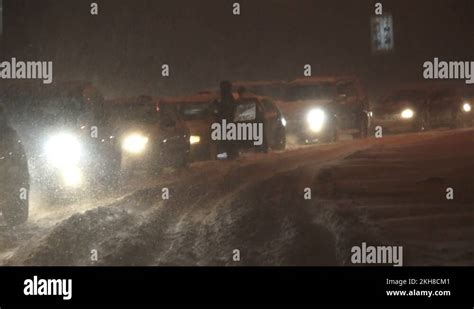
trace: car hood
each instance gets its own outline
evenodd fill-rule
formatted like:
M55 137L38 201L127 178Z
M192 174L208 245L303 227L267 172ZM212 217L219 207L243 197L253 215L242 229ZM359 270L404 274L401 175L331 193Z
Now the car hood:
M403 111L404 109L409 108L416 110L419 104L420 103L415 100L402 100L398 101L393 101L375 106L375 112L380 113L399 113Z

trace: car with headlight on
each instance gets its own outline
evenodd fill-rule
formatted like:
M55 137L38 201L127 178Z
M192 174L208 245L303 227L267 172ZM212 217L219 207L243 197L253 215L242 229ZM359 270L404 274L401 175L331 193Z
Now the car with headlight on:
M469 85L468 86L464 85L464 86L458 88L457 92L461 98L462 124L464 126L469 127L474 125L474 113L472 110L474 106L474 87L473 87Z
M24 222L28 219L29 209L29 192L30 188L29 183L30 180L26 155L23 146L22 142L14 129L10 126L5 112L2 106L0 106L0 201L0 210L4 222L9 226L15 226Z
M410 132L414 132L426 130L433 128L458 128L468 126L472 124L472 119L471 106L466 95L454 85L450 84L432 83L413 84L401 86L391 91L381 99L379 103L374 106L372 126L381 126L384 132L393 133Z
M214 118L212 111L214 101L218 99L215 93L205 91L195 95L171 97L161 99L161 102L175 106L181 119L185 122L189 130L190 154L190 159L193 161L199 161L213 159L215 155L211 146L210 134L210 124Z
M283 97L276 103L286 117L287 125L287 134L300 143L325 142L335 141L341 133L349 134L356 138L367 137L370 115L367 92L361 83L356 77L326 76L317 76L298 79L288 83Z
M202 91L195 95L176 97L164 100L177 107L182 119L187 123L190 133L191 157L195 160L213 160L217 158L218 154L218 142L212 141L211 136L211 124L219 120L216 119L216 105L219 99L219 95L211 91ZM255 147L248 142L242 141L236 142L239 149L243 150L253 148L266 152L271 149L278 150L283 150L286 146L286 121L282 113L271 98L257 95L245 92L245 98L239 98L238 93L233 93L237 105L236 110L235 121L249 124L258 122L262 122L264 130L263 135L264 141L260 147ZM246 118L241 118L244 113Z
M430 90L427 86L411 85L401 86L391 91L382 97L373 107L373 112L371 124L373 128L381 127L384 132L391 133L414 132L426 130L428 127L428 117L427 102L430 94Z
M472 116L470 103L466 102L462 94L458 88L452 85L440 85L432 88L427 101L427 124L428 128L461 128L469 126L472 120Z
M179 117L176 106L162 102L150 96L143 95L136 97L111 100L106 103L110 111L117 138L121 146L122 156L121 168L125 175L137 170L157 173L166 167L183 168L188 166L190 149L189 130L183 120Z
M76 81L78 82L59 82L52 85L42 85L31 83L16 83L2 84L1 95L2 101L9 105L7 109L22 141L27 155L32 181L46 200L53 203L67 199L74 199L85 193L101 190L112 185L119 170L120 154L117 150L115 138L103 110L103 98L98 89L88 82Z

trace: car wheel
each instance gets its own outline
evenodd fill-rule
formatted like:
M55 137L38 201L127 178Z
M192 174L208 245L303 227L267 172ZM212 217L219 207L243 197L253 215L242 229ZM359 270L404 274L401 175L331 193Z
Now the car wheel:
M431 117L429 113L429 112L424 111L426 112L423 112L421 117L416 123L414 129L414 131L419 132L426 131L430 130L432 126L431 123Z
M465 128L469 126L468 121L464 118L462 114L458 114L452 122L451 128L454 129L458 129Z
M338 128L336 124L336 120L335 118L333 122L332 122L330 130L322 137L321 141L325 143L328 143L335 142L338 140L339 136Z
M268 141L266 137L264 137L263 143L259 148L260 152L265 153L269 153L270 151L270 147Z
M269 142L266 132L265 134L264 132L262 140L262 144L254 148L256 152L261 153L268 153L270 152L270 148L273 148L273 140L269 140L271 141Z
M417 121L414 125L413 131L418 132L426 131L430 129L430 127L431 127L429 123L426 119L422 119L418 121Z
M273 148L276 150L284 150L286 147L286 134L284 130L279 130L276 136L275 140L275 144Z
M182 169L183 168L187 168L189 165L189 155L187 152L186 154L179 155L174 164L174 168L178 168Z
M212 161L217 160L218 150L218 148L217 143L213 142L211 142L210 144L209 142L208 153L208 159Z
M13 199L9 202L8 201L2 212L3 217L8 226L16 226L21 224L27 221L29 213L29 199L27 196L26 200L22 200L18 197Z
M364 139L362 138L367 138L368 134L368 131L369 123L367 115L364 113L362 113L361 117L358 121L358 132L354 134L353 133L353 138Z

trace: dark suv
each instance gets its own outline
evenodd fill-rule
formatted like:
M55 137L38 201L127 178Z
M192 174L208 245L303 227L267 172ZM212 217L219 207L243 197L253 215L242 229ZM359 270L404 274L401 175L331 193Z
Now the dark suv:
M383 130L390 133L413 132L426 130L431 128L442 127L456 128L468 126L472 124L472 118L471 105L468 93L453 85L433 83L424 83L420 84L410 84L401 86L392 90L380 100L374 108L373 126L381 126Z
M118 152L103 110L103 97L99 90L89 82L83 81L57 82L51 85L44 85L22 81L6 82L1 82L1 98L7 107L11 121L22 141L27 155L32 180L38 188L43 198L50 203L55 203L67 199L74 198L80 193L87 193L91 190L100 191L100 188L109 187L114 181L118 168Z
M288 134L296 137L299 142L307 143L320 141L325 142L336 141L340 132L350 134L354 137L367 137L370 116L367 93L361 83L355 77L311 77L298 79L287 84L285 96L277 103L288 121L287 130Z

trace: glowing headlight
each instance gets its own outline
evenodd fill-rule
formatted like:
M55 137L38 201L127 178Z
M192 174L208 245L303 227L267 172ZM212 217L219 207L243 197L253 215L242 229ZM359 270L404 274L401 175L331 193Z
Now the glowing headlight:
M130 153L136 154L140 153L144 151L149 140L148 137L145 136L141 134L131 134L124 139L122 144L122 148L126 151Z
M471 110L471 106L470 104L466 102L467 103L464 103L462 108L464 112L470 112Z
M200 136L191 135L190 138L190 144L195 144L200 143Z
M307 121L311 130L314 132L318 132L322 130L324 124L326 119L326 116L324 112L320 109L313 109L308 113L307 117Z
M283 117L281 117L281 121L282 125L286 127L287 123L286 119Z
M414 114L413 110L409 109L406 109L402 111L401 116L404 119L409 119L413 118Z
M79 161L81 157L82 153L82 148L79 140L75 136L65 133L52 136L47 142L45 146L45 152L48 162L55 167L60 168L68 166L72 166L76 165Z

